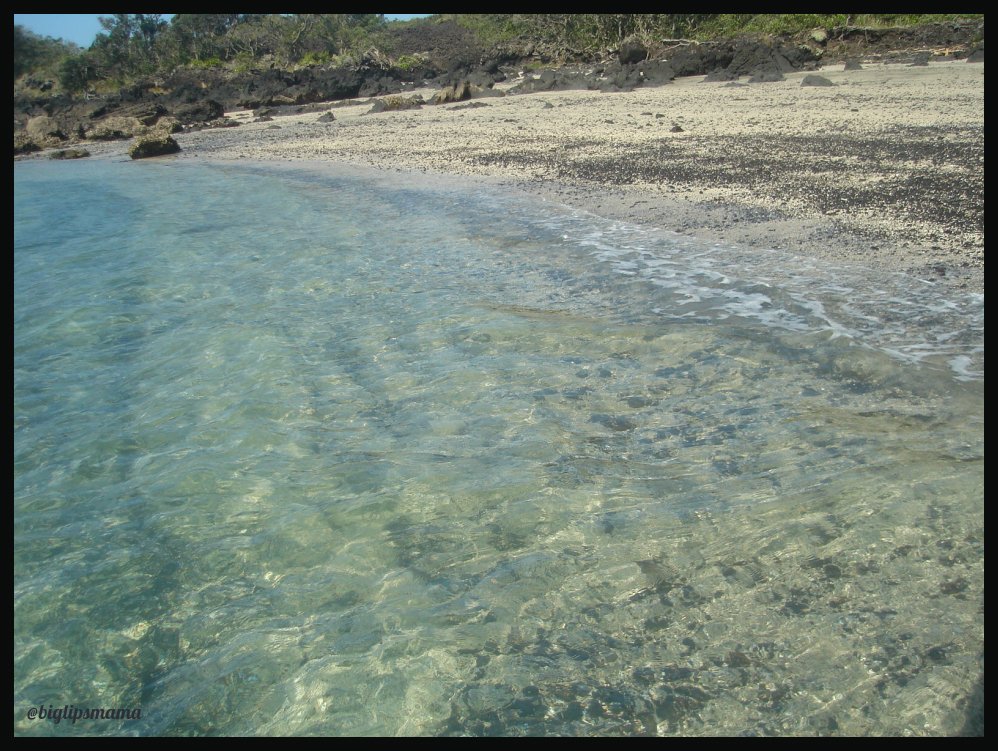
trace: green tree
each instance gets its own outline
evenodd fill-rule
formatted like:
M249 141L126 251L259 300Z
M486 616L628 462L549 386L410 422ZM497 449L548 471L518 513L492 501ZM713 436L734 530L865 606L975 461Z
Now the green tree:
M80 49L77 45L49 37L40 36L20 25L15 25L13 50L14 68L14 79L31 72L47 75L56 75L60 66L64 60L80 53Z
M169 59L172 64L181 64L193 60L197 61L213 57L222 57L226 52L224 37L240 20L240 14L177 14L173 18L165 35L165 41L169 48Z
M58 74L60 84L67 92L76 93L84 91L89 87L91 82L97 79L97 67L88 51L81 54L67 57L60 67Z
M148 74L156 69L160 62L158 39L168 26L159 14L114 14L110 16L101 16L99 20L104 31L97 36L90 50L99 77L113 79L123 82L136 75Z

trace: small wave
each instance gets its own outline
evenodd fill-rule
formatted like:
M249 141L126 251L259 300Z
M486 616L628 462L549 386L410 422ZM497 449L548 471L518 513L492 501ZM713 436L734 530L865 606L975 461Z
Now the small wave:
M664 316L688 317L690 305L696 305L698 317L715 320L737 319L793 332L827 332L833 338L843 337L882 351L903 362L915 364L946 364L958 380L983 380L984 295L976 293L955 293L947 288L902 274L825 263L773 249L749 249L727 244L707 243L669 231L609 220L568 208L561 214L552 213L537 221L568 243L573 243L620 275L646 281L660 291L652 310Z

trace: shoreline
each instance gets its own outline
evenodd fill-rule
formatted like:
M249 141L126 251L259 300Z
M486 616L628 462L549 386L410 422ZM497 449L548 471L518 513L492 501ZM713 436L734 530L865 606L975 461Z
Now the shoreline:
M684 78L665 86L612 93L572 90L475 99L467 102L369 114L372 100L335 104L256 123L250 110L226 113L241 126L176 134L181 159L317 162L361 166L412 174L436 174L480 179L608 218L751 248L777 249L836 263L899 272L961 291L983 293L984 239L983 225L984 65L955 61L922 66L877 63L852 72L837 64L818 71L832 86L801 86L807 72L789 73L784 81L758 84L703 82L703 76ZM86 145L94 156L126 155L129 142ZM326 111L334 114L334 122L317 121ZM429 100L433 90L416 90Z

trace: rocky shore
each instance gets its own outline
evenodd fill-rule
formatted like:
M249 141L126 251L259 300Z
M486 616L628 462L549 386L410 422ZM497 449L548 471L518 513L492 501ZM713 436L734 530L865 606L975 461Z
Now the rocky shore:
M880 62L848 70L841 64L820 69L821 85L812 85L814 73L790 72L774 82L710 81L708 75L677 78L670 84L611 93L568 90L499 96L534 78L530 73L496 86L493 96L452 104L429 106L435 90L414 90L401 101L383 97L324 104L227 112L227 120L240 126L176 133L181 158L339 162L417 174L438 172L503 182L537 195L612 218L654 225L686 234L755 247L779 248L828 260L903 272L970 291L983 292L984 240L984 66L961 60L919 65ZM92 155L123 155L130 143L115 141L87 145Z

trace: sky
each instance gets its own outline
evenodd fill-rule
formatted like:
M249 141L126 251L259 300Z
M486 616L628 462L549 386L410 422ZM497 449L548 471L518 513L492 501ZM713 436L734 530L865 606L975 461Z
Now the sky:
M99 16L108 14L14 14L14 25L20 25L39 35L62 39L68 42L73 42L84 48L88 48L102 28L98 20ZM388 20L407 20L412 18L423 17L428 14L385 14ZM173 14L163 14L168 18Z

